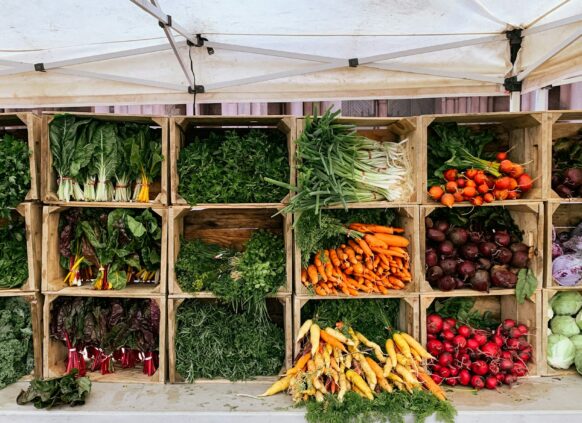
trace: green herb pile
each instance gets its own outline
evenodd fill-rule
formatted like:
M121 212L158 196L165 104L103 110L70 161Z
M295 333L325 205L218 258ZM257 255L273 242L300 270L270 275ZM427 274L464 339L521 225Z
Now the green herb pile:
M476 132L465 126L459 125L455 123L437 123L429 126L428 147L428 158L427 162L428 170L428 186L439 185L444 181L443 172L449 168L464 169L475 167L476 163L471 160L470 156L486 160L494 160L495 154L484 150L485 146L495 141L495 135L489 130Z
M340 321L345 323L345 325L357 328L365 328L367 339L384 346L385 341L392 330L397 327L398 323L399 305L399 300L395 299L359 299L350 301L340 300L311 301L306 304L301 311L302 322L308 319L313 319L321 327L335 327L335 324Z
M33 344L30 305L24 299L17 297L0 297L0 389L19 380L23 376L30 374L34 366Z
M494 329L498 327L499 321L493 318L490 312L488 311L482 313L477 310L473 309L476 299L473 297L453 297L446 299L436 299L428 309L428 313L436 313L445 318L452 317L462 324L465 324L476 329Z
M30 153L27 143L17 139L9 134L5 134L0 140L0 217L8 217L10 213L9 209L14 208L19 204L24 201L26 196L30 189L31 178L30 171L30 163L29 159Z
M285 352L284 330L273 323L249 312L238 313L228 306L193 300L185 300L176 311L176 335L175 339L176 357L176 370L189 384L198 378L224 378L232 381L252 379L257 376L276 375L283 365Z
M321 404L313 400L306 403L306 420L310 423L324 423L381 422L404 423L407 416L412 415L416 422L421 423L434 414L437 421L448 423L455 423L456 410L450 402L437 399L432 393L422 390L415 390L411 393L396 390L392 393L382 392L372 401L362 397L353 392L346 393L343 402L339 402L336 395L327 395Z
M276 187L264 182L265 177L288 181L289 175L288 147L285 136L277 130L251 130L243 131L211 132L207 138L202 139L198 138L181 150L178 161L179 193L189 204L210 203L278 203L288 194L288 188Z
M7 225L0 228L0 288L8 289L21 287L28 278L28 264L27 252L26 233L23 219L19 217L9 221Z
M159 282L159 273L162 231L159 218L149 209L140 210L126 209L83 209L69 209L61 215L59 248L61 256L61 265L70 272L65 281L72 285L91 281L96 289L124 289L128 281L137 282ZM75 269L74 263L80 263Z
M81 377L77 378L77 370L75 369L70 373L60 377L48 379L36 379L31 381L30 385L26 391L21 391L17 398L17 405L24 405L32 402L36 408L40 409L45 408L50 409L56 406L63 405L77 406L85 403L86 398L91 390L91 382L89 378L85 377Z
M224 301L230 304L237 309L247 308L257 312L266 312L264 299L267 295L275 293L286 282L285 251L283 237L264 230L256 230L245 246L244 252L240 253L198 240L183 241L179 256L176 264L176 274L179 286L186 292L194 292L202 290L207 290L211 291Z
M58 177L58 199L62 201L70 201L71 197L77 201L130 201L149 202L149 185L160 175L163 158L161 151L161 131L153 129L147 124L118 122L109 122L87 118L79 118L72 115L56 115L49 125L50 146L54 170ZM132 197L132 185L135 186Z
M342 124L335 121L340 111L332 112L330 108L323 116L306 117L304 130L297 141L297 153L298 187L291 187L283 181L268 177L267 181L280 186L295 190L296 194L284 210L286 212L302 212L310 210L318 214L322 207L340 205L347 209L347 203L378 201L406 201L413 191L412 172L405 143L380 142L366 138L357 134L355 125Z
M307 267L311 256L322 249L335 248L339 245L345 243L348 230L345 228L352 223L375 224L389 226L397 224L397 213L392 209L352 209L348 210L338 209L327 209L321 211L320 216L310 212L303 212L298 219L295 226L295 232L297 244L302 254L302 266Z

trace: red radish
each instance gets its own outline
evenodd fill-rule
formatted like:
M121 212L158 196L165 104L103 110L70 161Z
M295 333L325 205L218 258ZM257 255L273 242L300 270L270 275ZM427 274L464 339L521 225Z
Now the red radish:
M455 318L449 317L444 319L443 323L445 323L451 327L452 328L456 328L457 322Z
M471 381L471 373L466 369L464 369L459 372L459 383L464 386L468 386Z
M435 340L437 339L436 336L437 335L431 334L427 334L427 340Z
M440 341L436 339L432 339L432 340L427 341L427 349L431 355L436 356L440 354L443 350L443 343Z
M434 314L430 314L427 318L427 332L430 334L438 334L443 328L443 320L440 315Z
M448 368L450 369L451 376L454 377L458 376L459 372L459 369L456 367L452 367Z
M515 362L512 371L512 373L519 377L525 376L526 375L528 371L526 365L520 362Z
M443 347L444 351L449 353L453 353L455 349L453 344L452 343L448 341L444 341L443 343Z
M466 182L467 180L463 178L458 178L456 181L458 187L460 188L464 188L466 186Z
M452 377L450 377L445 379L445 383L449 385L450 386L456 386L457 384L457 379Z
M498 380L493 376L489 376L485 381L485 387L488 389L494 389L496 388L498 384Z
M509 160L505 159L500 162L499 168L502 173L508 174L512 171L514 164Z
M519 347L520 343L518 339L514 338L511 338L507 340L507 348L511 350L517 350Z
M511 385L517 381L517 377L515 375L511 374L507 374L506 376L505 374L505 378L503 382L504 383L508 385Z
M447 169L443 174L444 178L448 181L454 181L457 179L458 171L455 169Z
M429 189L428 193L431 198L436 201L440 200L440 199L444 193L444 191L442 187L438 186L433 186Z
M451 354L447 352L443 352L438 358L438 361L439 365L443 366L448 366L452 364L453 358Z
M507 158L507 152L498 152L496 156L496 160L500 162L506 160Z
M465 353L460 353L457 358L458 365L461 367L465 367L468 368L471 362L471 360L469 354Z
M517 178L519 188L522 192L526 192L532 189L533 185L533 181L532 178L527 174L525 173L520 176Z
M504 344L504 340L502 336L497 334L492 337L493 344L494 342L498 347L502 347Z
M522 335L527 335L529 330L527 326L523 324L521 324L517 326Z
M473 339L477 342L479 346L482 346L487 343L487 336L481 331L476 331L473 336Z
M453 331L451 330L444 330L442 333L442 337L447 341L452 341L455 337L455 335Z
M465 337L465 338L469 338L471 335L472 331L470 327L466 325L461 325L457 330L459 335Z
M466 338L460 335L458 335L454 337L452 342L457 348L462 349L466 347L467 343L467 342Z
M510 351L502 351L500 355L501 358L504 359L510 360L512 359L512 355Z
M528 352L521 351L518 355L518 356L522 361L527 363L528 362L531 360L531 354Z
M508 330L516 326L516 324L515 320L511 319L505 319L502 324L503 329Z
M450 181L446 183L445 188L446 192L452 194L456 192L458 188L456 182L452 181Z
M471 371L477 375L483 376L486 375L489 369L487 364L482 360L478 360L474 362L473 362L471 366Z
M473 375L471 379L471 384L475 389L479 390L484 388L484 381L482 377L477 375Z
M502 359L500 362L500 369L504 371L510 371L513 369L514 365L513 361L510 359L506 358L502 358Z
M442 377L438 375L433 373L431 376L431 377L435 383L440 385L442 382Z
M518 338L523 335L522 334L520 330L516 327L513 327L509 330L508 335L511 338Z
M479 347L479 345L477 341L473 338L472 338L468 340L467 341L467 348L471 350L477 350Z
M446 378L450 377L450 369L447 367L442 367L439 372L439 375L444 378Z
M489 363L489 372L491 375L495 375L499 373L500 369L498 364L495 362L493 361Z

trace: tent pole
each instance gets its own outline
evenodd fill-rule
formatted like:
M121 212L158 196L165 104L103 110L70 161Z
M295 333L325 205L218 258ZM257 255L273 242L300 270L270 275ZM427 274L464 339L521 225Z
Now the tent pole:
M549 91L551 87L544 87L534 91L534 111L547 111L548 107Z
M187 87L182 85L166 83L144 79L121 76L117 75L105 74L75 69L64 69L59 68L52 70L52 72L67 75L77 76L81 77L114 81L132 84L148 86L161 89L177 91L182 93L186 91Z
M519 91L514 91L510 93L509 111L512 112L517 112L521 111L521 92Z
M578 22L582 20L582 14L578 14L569 17L545 24L540 25L535 27L535 25L523 30L522 35L525 36L544 31L567 25Z
M385 63L378 64L368 64L365 66L369 67L392 71L403 72L426 75L447 77L448 78L461 79L495 83L500 85L504 83L504 79L500 77L498 78L468 72L464 73L448 71L443 71L435 69L424 68L408 65Z

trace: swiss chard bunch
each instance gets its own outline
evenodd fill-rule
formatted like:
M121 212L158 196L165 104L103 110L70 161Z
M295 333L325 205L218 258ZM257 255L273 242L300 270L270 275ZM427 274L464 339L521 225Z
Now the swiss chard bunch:
M34 366L33 344L30 305L24 299L17 297L2 297L0 300L0 389L19 380L23 376L30 374Z
M77 377L77 370L60 377L48 379L35 379L31 381L27 391L21 391L16 400L18 405L25 405L32 402L36 408L40 409L45 408L50 409L56 406L63 405L67 405L74 406L83 405L91 390L91 382L89 378L85 377Z
M289 181L288 149L285 137L277 130L251 130L247 132L233 130L222 133L212 131L207 138L201 139L197 138L182 150L178 159L179 193L189 204L206 203L245 203L280 202L289 190L263 182L268 177L283 181Z
M23 219L19 217L9 221L5 226L0 228L0 289L4 288L7 289L21 287L28 277L28 264L27 252L26 233Z
M27 143L16 138L9 134L5 134L0 140L0 217L8 217L10 213L9 209L14 208L24 200L30 188L31 179L29 158L30 154Z

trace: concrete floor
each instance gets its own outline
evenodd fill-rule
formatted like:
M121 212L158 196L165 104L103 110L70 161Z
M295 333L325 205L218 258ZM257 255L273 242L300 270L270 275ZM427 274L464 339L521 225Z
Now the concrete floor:
M18 392L26 387L28 383L17 383L0 391L0 422L21 423L29 422L66 423L70 422L111 423L151 423L163 420L170 422L230 422L245 423L249 422L283 423L304 421L303 409L293 407L287 395L279 395L265 399L255 397L265 390L268 384L262 383L207 383L192 385L122 385L96 382L85 406L73 408L60 408L49 411L36 409L32 406L19 406L14 402ZM559 378L532 378L511 389L503 389L499 391L482 391L477 394L464 389L450 390L449 395L459 412L457 422L515 422L540 423L557 422L561 423L582 422L582 376L570 376Z

